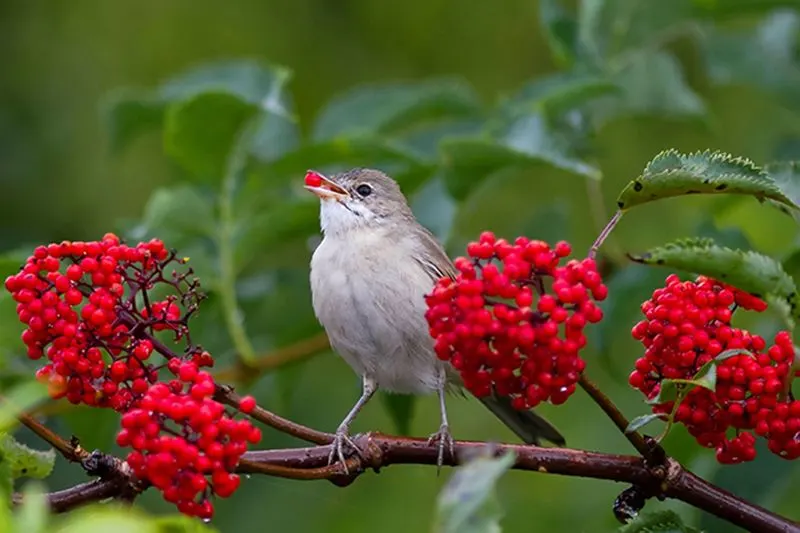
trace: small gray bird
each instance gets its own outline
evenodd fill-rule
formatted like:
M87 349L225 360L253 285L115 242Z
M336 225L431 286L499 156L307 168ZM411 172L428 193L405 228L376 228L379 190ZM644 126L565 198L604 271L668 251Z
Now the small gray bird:
M329 178L313 172L305 187L321 199L320 220L324 238L313 254L310 274L313 308L328 337L332 347L362 379L362 395L337 428L329 462L337 457L344 464L344 444L361 454L349 436L351 422L379 388L394 393L419 395L437 392L442 420L439 430L430 436L429 443L439 443L438 466L442 465L445 448L453 457L453 443L448 424L445 401L445 391L464 393L460 377L450 365L436 357L425 317L426 305L424 297L442 276L456 276L453 264L434 236L416 220L398 184L382 172L370 169L354 169ZM516 411L504 397L481 398L482 403L526 443L538 445L543 438L557 445L565 445L565 439L551 424L532 411Z

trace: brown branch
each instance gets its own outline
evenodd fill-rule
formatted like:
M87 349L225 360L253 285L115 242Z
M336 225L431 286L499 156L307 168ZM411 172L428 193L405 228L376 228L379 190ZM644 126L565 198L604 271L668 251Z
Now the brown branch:
M273 413L257 405L254 410L249 414L250 417L284 433L291 435L311 443L324 445L333 441L334 435L329 433L318 431L294 422ZM214 397L218 402L225 404L238 409L241 398L230 386L217 385Z
M626 432L629 422L625 416L607 396L584 374L582 374L579 381L580 386L605 413L623 434L625 437L642 456L654 463L662 462L665 455L658 445L650 445L639 432Z
M491 449L498 455L513 451L516 457L513 469L542 473L610 480L643 487L649 494L680 500L747 530L768 533L800 533L800 525L758 506L745 501L722 489L697 477L672 459L667 459L666 466L650 466L640 457L599 453L559 448L544 448L524 445L492 444ZM378 470L392 464L413 464L436 465L438 450L424 439L396 437L373 433L356 437L356 443L364 453L364 459L354 456L347 460L350 474L346 475L340 464L328 465L329 446L274 450L252 451L245 454L237 469L241 473L257 473L302 480L328 479L339 485L348 485L368 469ZM118 480L102 480L84 484L47 495L52 507L57 511L65 511L87 502L120 495L125 486ZM480 442L457 441L455 445L456 459L445 456L445 464L452 467L460 459L490 445ZM19 496L15 496L15 503L19 503Z
M28 414L22 414L18 416L19 421L34 433L53 447L64 457L71 462L81 462L88 458L90 454L77 443L68 441L57 434L42 424L32 416Z

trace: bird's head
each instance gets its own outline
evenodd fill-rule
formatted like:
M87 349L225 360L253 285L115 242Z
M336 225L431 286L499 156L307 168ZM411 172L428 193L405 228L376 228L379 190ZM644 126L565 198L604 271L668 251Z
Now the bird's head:
M322 230L326 235L341 234L356 230L368 228L378 228L413 217L411 210L397 182L382 172L372 169L357 168L329 177L313 171L307 173L305 179L305 188L320 197L320 221Z

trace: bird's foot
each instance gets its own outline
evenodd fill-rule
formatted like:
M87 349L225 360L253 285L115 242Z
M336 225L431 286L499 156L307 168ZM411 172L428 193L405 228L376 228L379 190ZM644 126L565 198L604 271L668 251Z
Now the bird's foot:
M451 435L448 424L443 423L437 432L431 435L428 440L428 444L432 445L438 442L437 475L438 475L443 465L445 449L447 449L451 459L455 460L455 456L454 441Z
M334 440L331 444L331 449L328 460L329 465L333 463L336 459L342 464L345 474L349 474L349 470L345 458L344 448L347 447L351 448L354 453L363 459L364 457L361 451L349 435L348 428L344 427L339 427L336 432Z

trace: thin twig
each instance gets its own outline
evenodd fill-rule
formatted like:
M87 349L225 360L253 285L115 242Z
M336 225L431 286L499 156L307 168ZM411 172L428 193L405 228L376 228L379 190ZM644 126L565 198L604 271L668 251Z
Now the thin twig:
M81 462L89 457L90 453L78 445L66 440L42 424L32 416L27 414L22 414L18 416L19 421L38 436L49 444L70 462Z
M636 432L626 432L629 422L625 416L607 396L584 374L582 374L579 381L581 387L606 414L623 434L625 437L642 456L651 461L655 462L664 457L664 452L656 453L657 445L652 445L648 444L640 433Z

